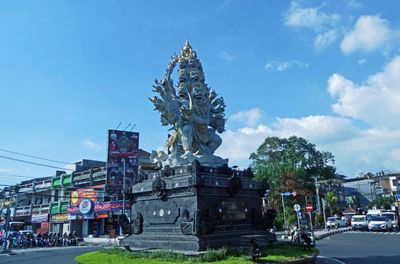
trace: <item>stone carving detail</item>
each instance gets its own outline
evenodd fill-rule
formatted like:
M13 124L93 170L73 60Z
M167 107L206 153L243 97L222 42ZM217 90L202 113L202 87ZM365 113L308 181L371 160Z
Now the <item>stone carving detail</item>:
M133 231L131 225L131 224L128 218L125 214L121 214L118 218L119 223L122 229L122 233L125 235L132 235Z
M143 217L141 213L137 213L136 217L132 219L132 233L135 234L139 234L143 232Z
M218 221L216 218L216 213L214 209L202 209L204 210L198 209L200 210L196 210L195 217L195 234L197 235L201 235L210 234L214 233L215 227L216 222Z
M189 164L197 159L200 163L218 167L228 163L228 159L223 159L214 155L215 150L221 145L222 141L220 137L217 133L222 133L225 129L225 104L223 98L218 96L216 92L207 86L201 64L189 43L187 42L180 55L173 56L171 61L168 66L163 80L159 81L156 79L153 91L159 94L160 97L155 96L149 99L154 105L156 110L160 112L161 116L161 122L163 126L173 126L172 132L167 141L166 146L168 150L168 155L162 151L155 152L152 156L153 160L158 164L175 166ZM175 87L171 76L176 66L178 66L178 82Z
M188 210L186 209L185 208L182 212L181 219L180 227L183 235L193 235L194 233L194 219L190 217L190 214Z
M156 177L152 184L152 190L154 194L161 198L163 198L167 195L166 184L164 180L159 176L157 177Z
M233 174L229 179L228 188L228 193L232 196L236 195L238 192L242 187L242 183L240 179L237 175Z

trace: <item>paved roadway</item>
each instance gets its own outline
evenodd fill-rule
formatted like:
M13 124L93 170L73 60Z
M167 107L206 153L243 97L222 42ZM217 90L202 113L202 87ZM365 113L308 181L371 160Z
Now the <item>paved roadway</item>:
M352 264L400 264L400 232L367 232L351 231L344 233L334 235L319 241L317 241L317 246L320 250L320 255L329 258L321 258L318 263L325 264L337 264L341 263ZM334 259L340 260L336 262Z
M75 264L75 257L89 251L99 250L99 247L58 247L60 248L29 249L19 250L15 250L16 255L0 255L0 264Z

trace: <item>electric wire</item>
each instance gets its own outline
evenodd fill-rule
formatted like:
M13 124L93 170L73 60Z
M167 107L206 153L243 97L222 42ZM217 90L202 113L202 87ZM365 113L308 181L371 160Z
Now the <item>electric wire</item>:
M72 164L69 162L62 161L46 158L45 158L37 156L26 154L18 152L7 150L0 148L0 151L13 154L19 155L32 158L48 161L57 163L66 164Z
M45 167L58 169L65 170L74 171L74 170L66 168L59 167L45 164L29 161L15 158L7 156L0 155L0 158L2 158L15 161L29 164L34 165L41 166Z

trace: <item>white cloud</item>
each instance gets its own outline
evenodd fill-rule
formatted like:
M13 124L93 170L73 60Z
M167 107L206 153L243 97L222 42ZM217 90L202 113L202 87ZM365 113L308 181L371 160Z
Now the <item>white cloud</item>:
M264 114L262 110L258 108L251 108L253 109L243 111L239 111L239 112L232 115L229 118L230 121L237 121L242 122L246 124L246 126L252 126L256 125Z
M328 81L327 89L331 96L338 100L332 106L333 111L342 116L317 115L295 118L277 118L270 124L259 123L260 109L243 111L231 116L230 120L243 121L248 121L249 116L253 116L255 121L249 122L242 128L235 130L229 129L222 136L223 142L216 154L221 156L230 158L230 165L238 165L245 168L250 164L249 155L257 150L265 138L273 136L282 137L288 137L295 135L306 139L315 144L319 150L332 152L335 156L337 171L348 176L355 176L362 172L374 172L384 170L395 172L400 171L400 60L399 55L385 65L382 71L370 76L364 83L358 84L338 74L332 74ZM356 125L360 120L364 124L360 127Z
M296 61L284 61L280 62L276 61L268 61L265 66L264 69L268 71L277 71L281 72L286 70L290 68L306 69L310 66L308 64L300 61L294 60Z
M289 27L296 28L303 28L313 30L316 34L313 42L315 49L321 50L327 47L334 42L337 38L337 25L341 19L340 15L334 14L329 14L322 11L320 7L303 7L296 1L292 1L288 10L284 14L284 24Z
M331 30L318 34L314 40L314 44L315 48L319 49L319 50L323 49L327 47L337 39L337 33L335 29Z
M222 53L221 51L220 57L225 60L230 62L231 61L235 59L235 57L227 52L223 51Z
M389 28L388 21L382 18L378 15L374 16L360 16L355 25L353 30L347 33L342 41L340 46L343 53L348 54L358 51L372 52L378 49L386 49L390 41L391 29Z
M91 150L97 151L101 150L101 146L98 144L89 139L86 139L82 141L82 144L86 147Z
M356 62L360 65L361 65L365 64L367 60L365 59L361 59Z
M222 135L223 143L216 153L222 157L230 157L230 165L238 165L243 168L250 165L249 155L256 150L261 145L265 138L273 136L282 137L289 137L293 135L302 137L317 145L318 150L331 152L335 157L335 164L339 173L349 176L355 176L362 172L373 172L381 170L400 171L400 137L400 130L380 129L366 129L364 130L356 128L349 119L329 116L310 116L299 119L289 118L277 118L275 122L269 126L262 123L256 127L244 127L235 131L229 130Z
M343 116L361 120L375 127L379 127L400 128L400 120L399 122L400 110L400 56L397 56L384 67L383 71L371 76L362 84L358 85L341 75L335 73L328 79L328 92L338 101L332 107L333 111Z
M321 31L327 27L329 27L337 22L341 18L335 14L330 15L323 12L317 7L306 7L308 8L301 7L299 3L295 1L292 1L289 9L285 12L284 17L284 24L290 27L305 28L309 28L317 31Z

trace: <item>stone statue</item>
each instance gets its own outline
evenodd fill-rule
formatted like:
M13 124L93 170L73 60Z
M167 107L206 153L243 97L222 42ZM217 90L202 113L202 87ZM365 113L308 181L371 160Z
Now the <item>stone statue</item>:
M225 104L223 98L218 96L215 91L210 89L205 82L202 66L190 44L187 41L185 46L182 50L181 54L173 56L168 66L163 80L159 81L155 79L154 92L158 93L160 97L155 96L149 99L154 105L156 110L160 112L162 125L167 126L171 125L172 132L167 141L166 146L168 150L168 155L162 151L153 152L152 158L156 162L166 165L174 166L188 164L196 160L205 165L212 166L222 166L228 163L228 159L223 159L214 155L215 150L221 145L222 141L220 137L217 133L222 133L225 129ZM178 63L178 83L175 88L171 76Z

